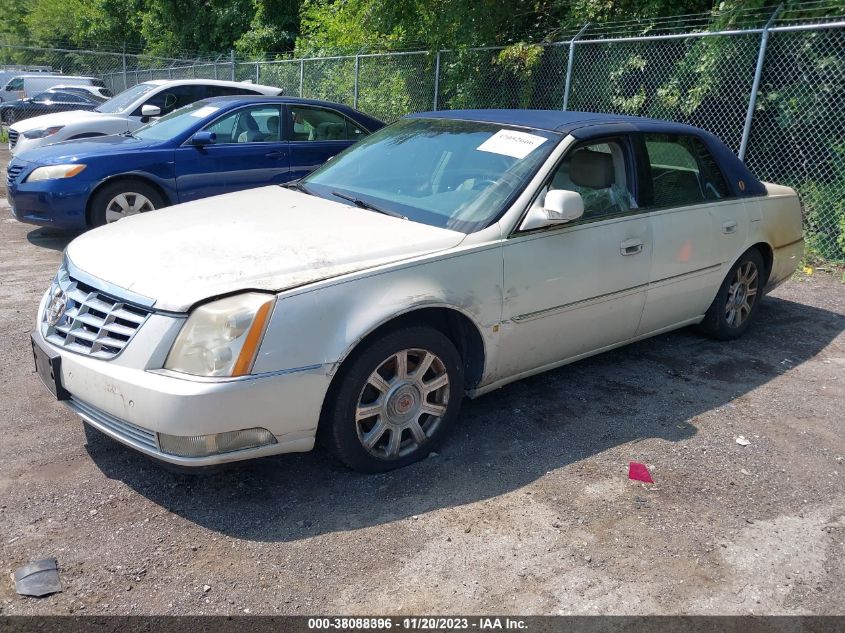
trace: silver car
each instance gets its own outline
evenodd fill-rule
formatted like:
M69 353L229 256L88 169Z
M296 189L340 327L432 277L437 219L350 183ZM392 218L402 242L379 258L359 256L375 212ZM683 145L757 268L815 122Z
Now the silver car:
M359 142L296 184L224 195L132 217L82 235L69 245L62 267L41 302L32 341L38 370L50 390L90 425L145 454L173 464L198 466L311 449L318 438L348 466L368 473L401 467L428 455L458 422L461 399L480 395L518 379L672 329L698 324L705 333L722 340L738 337L752 324L764 293L790 277L803 253L800 204L793 189L761 182L714 136L697 128L661 121L584 113L531 111L452 111L409 116Z

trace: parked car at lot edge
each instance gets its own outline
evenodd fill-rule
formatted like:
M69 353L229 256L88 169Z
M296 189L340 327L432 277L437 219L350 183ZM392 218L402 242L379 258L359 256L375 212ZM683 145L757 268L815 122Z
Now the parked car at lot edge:
M133 131L157 117L165 115L181 107L205 98L234 95L281 95L281 88L241 82L210 80L152 80L131 87L99 106L93 111L77 111L41 116L13 125L9 129L9 145L12 155L17 155L25 151L57 142Z
M297 183L219 196L130 219L89 232L70 243L58 274L41 301L32 340L37 369L48 388L93 427L153 458L190 467L313 448L316 436L349 467L370 472L400 467L427 456L456 422L463 395L477 396L513 381L637 340L694 323L719 340L740 337L754 319L763 294L789 277L804 252L798 195L788 187L760 182L716 137L698 128L668 122L591 113L503 110L438 112L410 116L376 132Z
M177 203L264 185L279 184L302 177L368 134L384 126L382 122L341 104L286 97L233 96L203 100L184 107L132 133L61 143L30 151L12 159L8 167L7 196L14 216L24 222L66 229L84 229ZM296 132L298 127L311 132Z
M106 101L114 97L113 91L103 86L87 85L83 85L59 84L50 89L58 89L81 94L92 96L101 102Z
M18 99L17 93L7 92L4 88L11 79L22 74L58 75L48 66L0 66L0 103L8 101L13 101Z
M84 76L74 76L39 72L37 73L20 73L7 81L3 89L4 93L13 99L30 98L44 91L59 85L81 85L105 87L102 80L94 77Z
M77 110L92 110L103 103L103 99L97 99L91 95L86 95L67 90L51 89L39 94L34 97L0 104L0 121L6 124L10 124L40 115Z

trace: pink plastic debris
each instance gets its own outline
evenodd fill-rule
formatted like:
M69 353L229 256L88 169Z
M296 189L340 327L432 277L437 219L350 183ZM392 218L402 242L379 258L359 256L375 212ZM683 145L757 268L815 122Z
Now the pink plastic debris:
M629 463L629 480L639 481L647 483L655 483L652 478L646 465L641 463L633 461Z

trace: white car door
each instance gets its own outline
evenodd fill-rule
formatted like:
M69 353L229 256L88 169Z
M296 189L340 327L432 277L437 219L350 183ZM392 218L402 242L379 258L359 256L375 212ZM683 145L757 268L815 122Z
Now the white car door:
M568 152L533 204L541 204L547 189L568 189L581 193L585 208L584 216L574 222L522 233L517 231L504 245L504 302L499 375L512 376L551 366L630 339L637 331L644 305L652 258L652 240L648 215L639 209L630 192L635 181L630 141L624 136L581 143Z
M643 335L680 324L704 315L726 273L723 265L728 259L732 263L747 234L747 218L741 201L731 199L723 176L703 142L692 135L644 134L636 139L644 144L642 156L647 157L649 174L645 181L643 200L650 210L651 231L654 238L653 260L646 304L638 335Z

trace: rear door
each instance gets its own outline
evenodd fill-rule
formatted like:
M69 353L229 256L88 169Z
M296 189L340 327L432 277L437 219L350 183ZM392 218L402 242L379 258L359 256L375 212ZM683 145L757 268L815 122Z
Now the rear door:
M644 183L645 205L650 211L651 230L654 238L653 264L645 308L638 334L642 335L697 318L707 310L724 275L721 264L728 258L727 253L745 240L747 222L741 201L730 198L724 178L705 144L696 136L673 134L642 134L637 137L640 142L640 158L647 175Z
M203 129L215 133L217 138L215 143L200 147L194 146L188 141L176 151L177 194L182 202L233 191L287 182L290 172L288 143L282 139L281 128L282 105L276 104L266 104L243 107L227 113Z
M328 160L367 135L368 132L337 111L315 106L288 105L286 109L285 128L287 136L290 140L290 151L291 179L298 179L304 177Z

